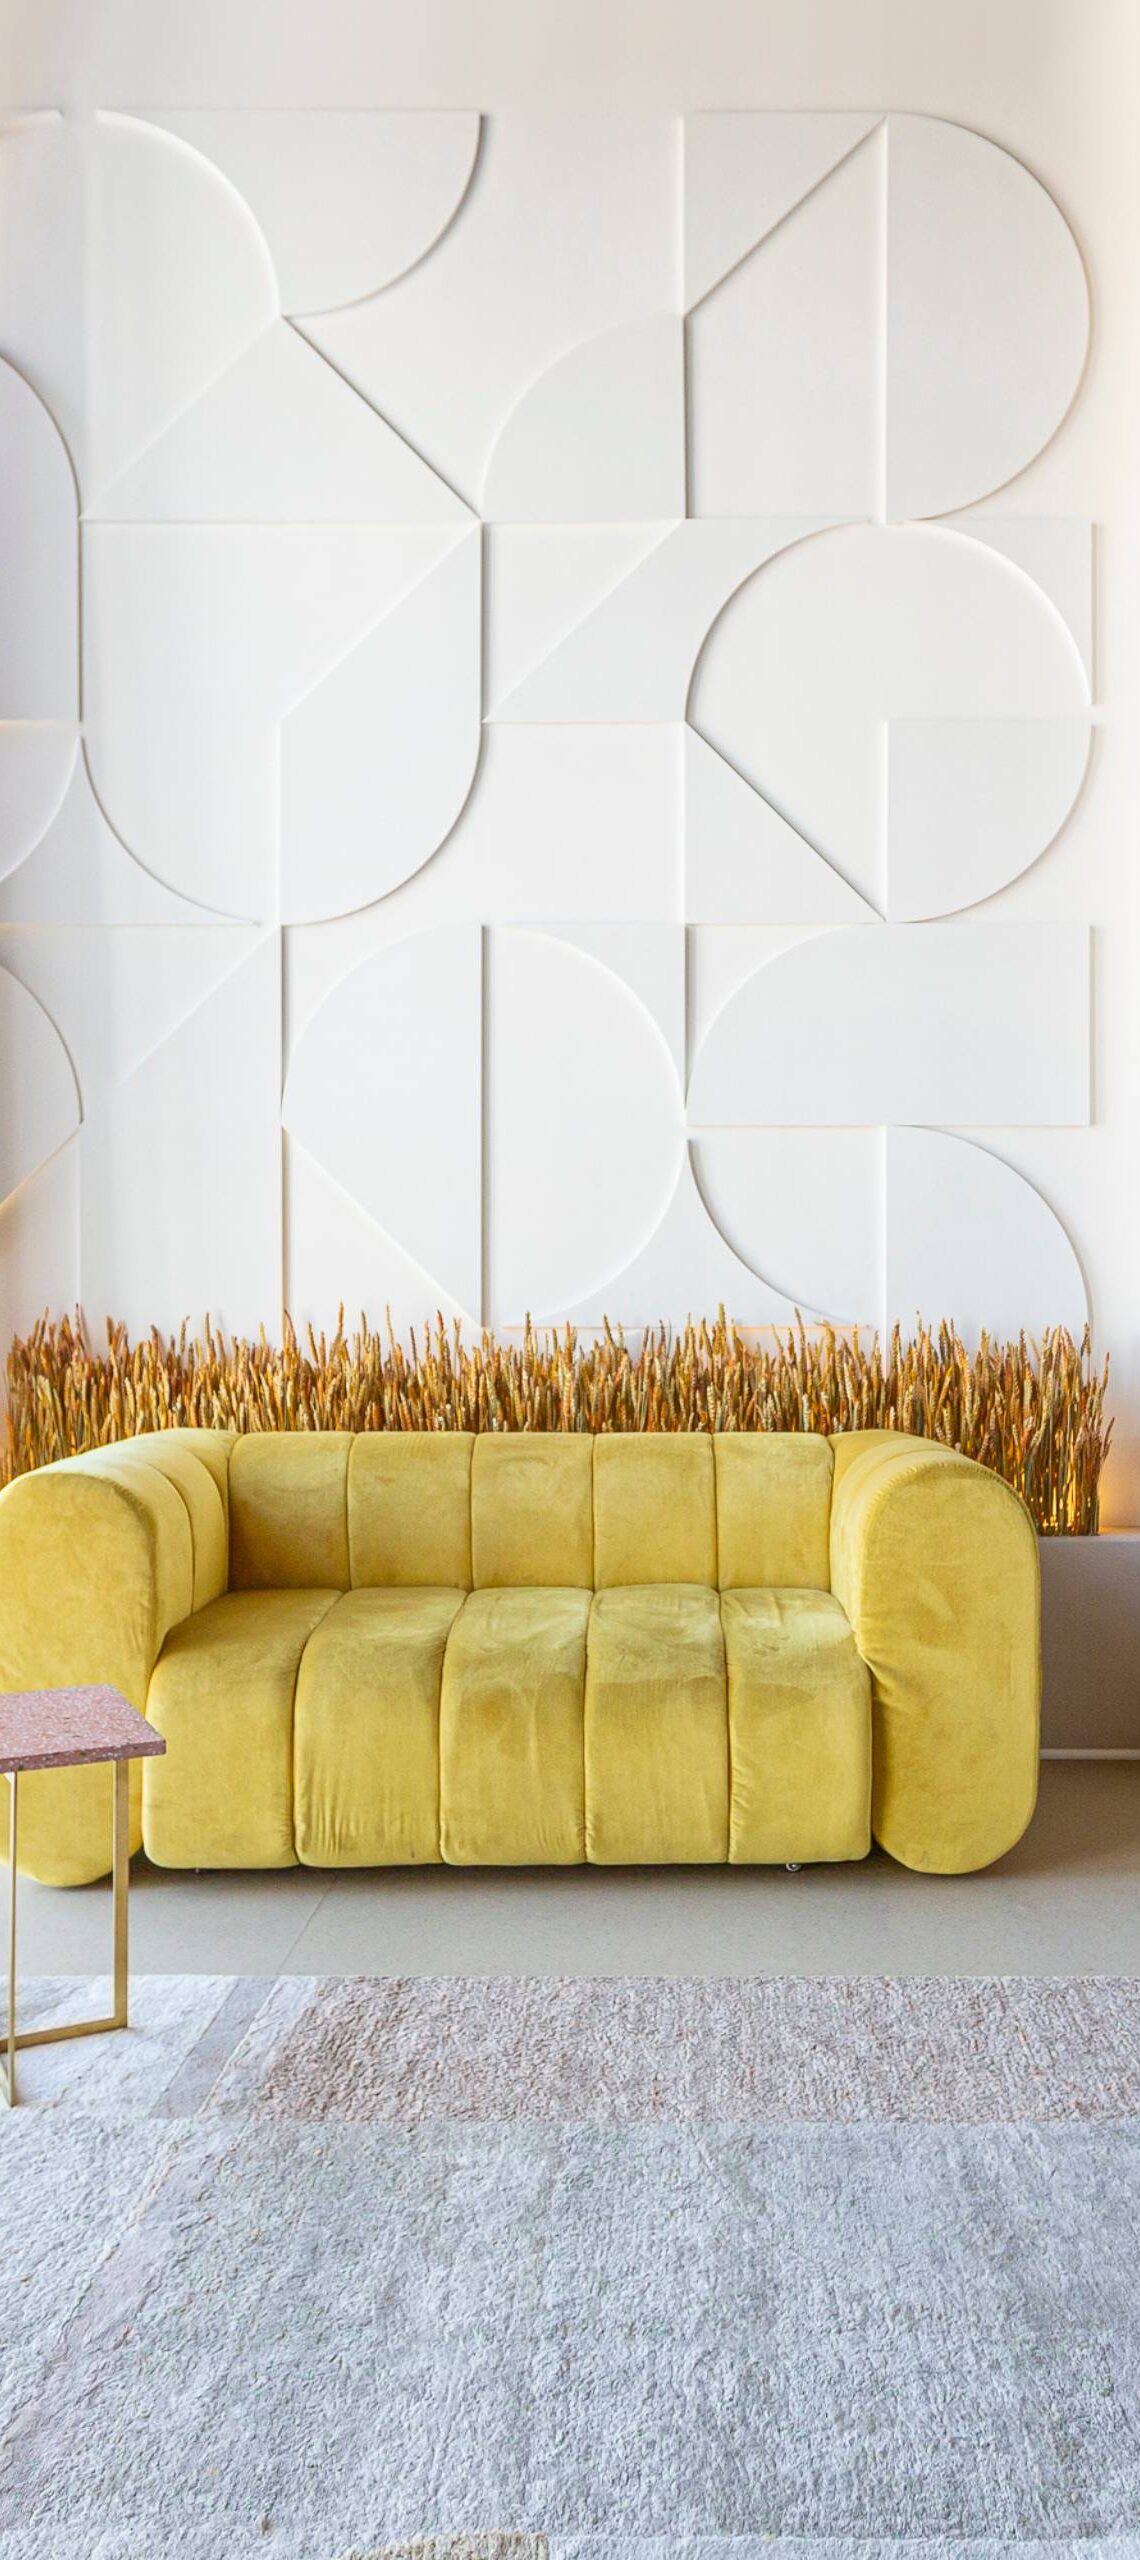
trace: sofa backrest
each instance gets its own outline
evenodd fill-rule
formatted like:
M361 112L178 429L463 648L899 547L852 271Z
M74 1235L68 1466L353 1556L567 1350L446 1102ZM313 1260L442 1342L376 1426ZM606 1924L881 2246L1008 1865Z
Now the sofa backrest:
M512 1585L594 1587L683 1581L727 1589L752 1586L829 1589L828 1552L833 1453L828 1439L812 1434L326 1433L240 1435L233 1444L229 1472L231 1589L419 1585L469 1589Z

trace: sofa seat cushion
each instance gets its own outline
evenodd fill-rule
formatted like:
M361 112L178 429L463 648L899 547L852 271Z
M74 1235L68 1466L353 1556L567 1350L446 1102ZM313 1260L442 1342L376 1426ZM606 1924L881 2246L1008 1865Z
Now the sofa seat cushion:
M156 1864L174 1867L277 1867L295 1864L293 1816L293 1716L297 1677L305 1645L339 1596L328 1588L237 1592L221 1597L171 1630L151 1677L147 1715L167 1740L166 1756L144 1763L143 1838L147 1854Z
M727 1672L729 1743L732 1775L729 1856L733 1862L819 1862L864 1858L870 1846L871 1683L843 1609L833 1596L815 1589L740 1589L722 1594L721 1605Z
M442 1855L449 1863L468 1865L571 1864L584 1858L583 1725L587 1633L593 1594L584 1588L540 1587L479 1589L464 1600L446 1644L440 1716L440 1798Z
M462 1588L402 1587L352 1589L334 1602L306 1643L298 1674L294 1726L294 1818L297 1855L304 1864L332 1867L434 1863L439 1861L439 1726L441 1681L448 1634L466 1596Z
M586 1835L589 1860L600 1864L722 1862L728 1857L729 1769L725 1664L718 1593L698 1584L656 1584L607 1589L596 1594L590 1618L585 1709Z

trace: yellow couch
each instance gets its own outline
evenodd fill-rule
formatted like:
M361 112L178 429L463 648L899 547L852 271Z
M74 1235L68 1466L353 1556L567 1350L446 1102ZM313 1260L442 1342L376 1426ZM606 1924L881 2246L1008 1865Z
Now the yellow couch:
M890 1433L666 1435L297 1433L273 1435L172 1429L73 1459L15 1481L0 1497L0 1690L111 1681L164 1733L168 1752L140 1771L134 1835L158 1865L207 1868L353 1865L827 1861L862 1858L873 1836L907 1867L950 1873L984 1866L1016 1842L1034 1807L1038 1760L1039 1608L1036 1536L1016 1496L990 1472L933 1444ZM22 1864L42 1881L80 1884L109 1865L108 1771L95 1768L30 1776L21 1795Z

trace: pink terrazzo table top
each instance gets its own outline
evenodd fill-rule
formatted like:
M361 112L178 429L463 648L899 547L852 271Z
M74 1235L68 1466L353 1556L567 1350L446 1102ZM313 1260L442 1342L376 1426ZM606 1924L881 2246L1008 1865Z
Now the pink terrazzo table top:
M0 1693L0 1773L128 1759L165 1753L164 1738L110 1685Z

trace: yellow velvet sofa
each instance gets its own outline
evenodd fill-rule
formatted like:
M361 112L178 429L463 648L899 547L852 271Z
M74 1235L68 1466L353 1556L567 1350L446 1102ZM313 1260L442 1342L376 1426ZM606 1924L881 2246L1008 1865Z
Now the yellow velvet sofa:
M137 1438L19 1478L0 1497L0 1690L111 1681L163 1732L168 1752L137 1770L134 1838L160 1866L203 1867L836 1861L862 1858L873 1837L907 1867L948 1873L985 1866L1018 1840L1036 1801L1040 1607L1036 1541L1027 1513L995 1475L933 1444L890 1433L665 1435L310 1433L254 1434L175 1430ZM21 1791L21 1864L45 1882L79 1884L108 1869L109 1773L93 1768L31 1775Z

